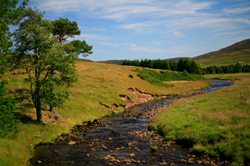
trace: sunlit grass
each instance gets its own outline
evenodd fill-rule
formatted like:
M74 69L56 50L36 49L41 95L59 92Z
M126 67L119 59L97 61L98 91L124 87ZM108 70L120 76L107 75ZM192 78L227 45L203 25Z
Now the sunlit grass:
M208 78L218 77L222 79L232 76L232 79L237 79L234 85L217 91L212 93L191 98L188 102L183 103L163 112L158 116L155 122L151 126L165 135L167 139L175 139L179 142L187 145L193 147L195 151L207 153L213 155L222 159L231 161L232 163L245 164L249 162L250 158L250 97L245 104L241 99L240 93L250 94L250 74L232 74L230 75L209 75Z

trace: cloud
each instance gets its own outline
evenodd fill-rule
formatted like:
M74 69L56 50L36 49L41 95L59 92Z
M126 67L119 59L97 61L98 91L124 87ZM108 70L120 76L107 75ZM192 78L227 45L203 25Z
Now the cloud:
M224 12L231 14L240 13L249 12L250 11L250 7L242 7L242 8L228 9L223 9Z
M140 23L124 24L120 25L117 27L129 30L133 30L143 32L152 32L153 28L154 27L162 23L160 22L156 22L149 21Z
M118 45L110 43L102 42L97 44L106 45L112 47L118 47Z
M102 18L110 19L118 21L128 20L138 18L153 18L170 16L174 15L178 15L193 14L201 10L210 8L214 3L209 1L203 2L193 2L190 0L171 1L171 0L167 1L157 0L122 0L91 0L92 1L86 0L70 0L72 1L64 0L45 0L37 2L40 9L55 13L72 12L77 13L78 16Z
M93 34L82 34L78 36L75 36L76 40L77 39L88 41L94 41L99 40L97 41L104 40L105 41L111 39L109 37L101 36L103 35Z
M128 43L129 47L127 48L132 51L144 52L159 53L164 53L167 51L160 48L156 48L148 47L137 46L136 44L132 43Z
M185 36L186 35L182 34L178 31L175 31L173 32L174 36L175 36L180 38Z

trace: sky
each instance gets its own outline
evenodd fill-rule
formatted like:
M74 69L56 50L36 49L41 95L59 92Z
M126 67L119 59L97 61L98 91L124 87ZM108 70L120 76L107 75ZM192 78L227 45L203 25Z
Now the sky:
M36 7L41 11L45 11L44 18L52 20L63 18L67 18L72 21L76 21L81 31L81 35L68 40L78 39L85 40L88 44L93 46L93 54L85 58L93 61L135 59L166 59L178 57L193 57L223 48L242 40L250 38L250 0L29 0L29 6Z

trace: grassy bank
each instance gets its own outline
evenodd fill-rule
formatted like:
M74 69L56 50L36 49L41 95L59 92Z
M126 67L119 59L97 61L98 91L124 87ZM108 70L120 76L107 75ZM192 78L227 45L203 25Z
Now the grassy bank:
M190 82L183 84L179 83L174 86L169 88L153 85L147 81L142 79L137 76L137 72L131 71L137 69L134 67L113 65L90 62L79 62L77 65L77 69L79 76L79 82L72 87L72 92L71 100L66 103L62 108L56 110L62 115L61 121L55 121L56 124L50 124L44 125L36 123L36 118L34 105L30 101L25 101L17 105L16 116L20 121L18 124L19 132L9 134L3 138L0 138L0 166L18 166L27 164L27 161L32 157L34 145L43 142L53 141L56 137L62 133L69 133L72 127L77 124L80 124L84 121L91 121L95 119L100 118L105 115L109 114L112 110L99 104L100 102L111 107L114 103L118 105L126 105L125 101L120 99L119 94L124 94L128 96L133 100L133 96L126 90L130 87L137 88L141 91L159 95L164 94L181 93L186 91L203 87L208 85L208 81L202 81ZM6 87L10 90L18 89L30 86L27 84L23 84L21 80L25 76L13 75L7 73L3 78L7 79L9 83ZM48 111L43 111L43 120L46 122L50 122L54 121ZM119 110L123 110L123 106L116 109Z
M153 70L145 69L141 70L137 69L138 70L134 70L140 74L136 75L139 76L141 79L146 80L152 84L154 85L161 86L169 87L172 86L165 83L163 82L176 81L194 81L207 80L201 75L196 75L187 73L186 71L182 72L174 72L162 71L158 72Z
M175 106L168 110L163 111L151 125L156 130L160 132L169 140L173 139L192 147L197 152L206 153L220 158L232 162L231 165L248 164L250 163L250 98L248 98L247 102L241 100L241 96L245 96L250 93L250 74L226 74L224 75L208 75L205 77L212 78L216 77L221 79L230 78L236 80L234 85L217 91L212 93L194 97L182 104Z

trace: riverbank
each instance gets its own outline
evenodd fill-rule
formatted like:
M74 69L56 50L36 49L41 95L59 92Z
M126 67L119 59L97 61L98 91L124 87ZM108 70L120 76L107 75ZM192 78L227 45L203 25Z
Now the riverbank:
M234 85L212 93L195 97L193 97L185 102L165 110L160 113L150 127L159 132L164 136L166 140L174 140L181 144L185 144L189 147L193 148L195 152L209 154L224 160L230 161L232 165L241 165L239 164L249 165L250 159L250 113L250 97L246 101L241 99L250 93L250 74L226 74L224 75L207 75L208 78L214 78L216 77L222 79L231 78L231 80L236 80Z
M59 136L54 144L43 144L36 147L34 156L30 161L32 165L55 165L59 164L66 165L70 164L79 165L135 165L168 165L186 165L186 163L191 164L210 165L214 164L227 166L229 162L211 158L207 155L203 156L196 155L192 153L192 149L184 149L176 145L174 141L167 141L156 132L147 130L148 124L164 107L184 101L192 95L211 91L210 87L201 91L195 91L187 93L183 96L178 96L137 105L127 109L122 113L96 120L92 123L86 122L81 125L75 125L70 134L63 134ZM216 86L212 90L223 87L220 85L225 85L226 81L215 81L214 79L213 83L216 82Z
M74 125L81 124L85 121L92 121L112 113L113 112L121 112L127 104L126 100L122 100L121 95L127 96L133 103L139 103L142 101L136 99L128 90L129 88L138 89L141 93L152 95L154 100L163 95L167 96L168 95L181 94L190 91L206 87L209 83L206 81L199 81L183 83L179 83L174 86L169 88L153 85L137 76L138 73L134 72L137 67L112 65L89 62L79 62L77 65L77 69L79 76L79 82L71 88L72 92L71 100L66 103L62 108L55 110L62 115L61 121L56 121L53 114L47 111L43 111L43 120L48 124L44 125L36 123L35 109L33 104L29 101L25 101L17 105L16 115L20 121L18 125L19 131L18 133L12 133L0 139L0 165L8 166L23 165L27 164L27 161L33 156L34 146L42 142L53 142L57 137L63 133L69 133ZM10 82L6 87L11 90L28 87L28 84L23 84L21 80L22 76L11 75L7 73L4 78ZM133 78L130 77L131 74Z

